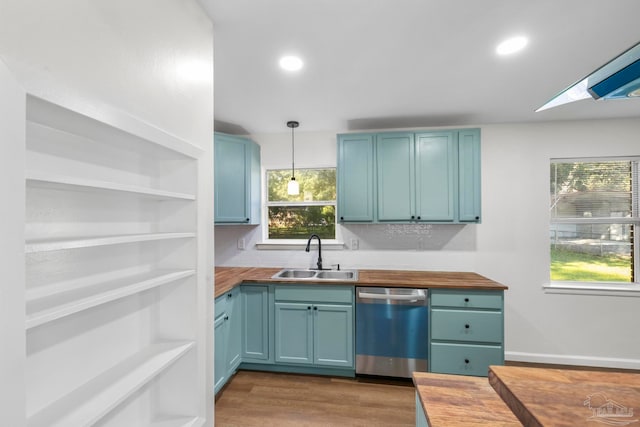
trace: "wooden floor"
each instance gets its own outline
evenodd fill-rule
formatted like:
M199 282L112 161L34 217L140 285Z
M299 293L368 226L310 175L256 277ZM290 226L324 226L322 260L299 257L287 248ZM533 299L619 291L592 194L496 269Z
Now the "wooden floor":
M384 381L364 379L355 379L245 371L239 371L218 395L215 404L215 427L230 426L246 427L255 426L341 426L415 426L415 395L411 380L403 381Z
M400 380L396 381L373 378L361 378L355 379L289 374L243 371L239 371L216 397L215 412L215 427L279 426L277 427L302 426L415 426L415 396L412 380ZM640 372L631 370L508 362L506 365L587 370L599 370L623 372Z

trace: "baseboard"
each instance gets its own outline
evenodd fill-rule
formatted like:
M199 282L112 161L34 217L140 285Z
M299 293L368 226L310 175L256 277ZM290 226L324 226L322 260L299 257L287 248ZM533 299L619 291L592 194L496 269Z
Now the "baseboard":
M627 369L640 370L640 360L636 359L608 358L573 355L562 355L534 353L516 352L505 352L505 361L523 362L547 364L570 365L609 368Z
M263 364L241 363L238 369L245 370L249 370L271 372L302 374L308 374L330 376L351 377L351 378L355 377L355 368L341 368L323 367L319 368L306 366L289 365L279 364Z

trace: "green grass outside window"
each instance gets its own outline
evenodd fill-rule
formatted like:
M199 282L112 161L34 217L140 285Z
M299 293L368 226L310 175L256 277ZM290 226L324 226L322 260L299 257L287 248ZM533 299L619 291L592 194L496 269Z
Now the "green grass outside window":
M577 252L551 248L551 281L599 282L631 282L631 262L630 257L617 255L594 255Z

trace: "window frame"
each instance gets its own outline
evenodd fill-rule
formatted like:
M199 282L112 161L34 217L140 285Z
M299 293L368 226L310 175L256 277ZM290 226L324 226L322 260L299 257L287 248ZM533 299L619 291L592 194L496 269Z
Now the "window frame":
M256 244L256 248L264 250L286 250L290 249L295 250L306 247L307 239L269 239L269 207L276 206L334 206L335 235L333 239L322 239L322 249L344 249L344 243L338 238L339 232L337 216L337 187L336 190L336 199L332 200L296 201L269 201L269 172L274 171L289 170L288 168L276 167L264 169L264 185L262 209L263 213L262 241ZM336 166L316 166L318 167L296 168L296 172L306 170L325 170L330 169L335 171L337 181L337 170Z
M622 296L640 297L640 175L640 156L617 156L613 157L589 157L549 158L549 168L555 163L567 163L578 162L589 163L613 161L627 161L632 162L632 185L632 217L582 218L553 218L549 208L549 217L547 233L551 231L551 225L558 224L631 224L635 227L632 251L634 256L633 265L635 276L635 282L609 282L605 281L589 282L567 281L551 281L551 272L550 243L547 247L549 258L548 264L549 272L549 282L544 284L543 288L546 293Z

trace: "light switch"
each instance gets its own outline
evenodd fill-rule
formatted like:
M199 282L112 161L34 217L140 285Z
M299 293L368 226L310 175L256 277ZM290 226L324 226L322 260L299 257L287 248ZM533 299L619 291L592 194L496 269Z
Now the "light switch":
M237 249L242 250L246 249L245 248L245 242L244 238L239 238L237 242Z

